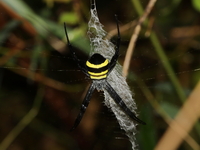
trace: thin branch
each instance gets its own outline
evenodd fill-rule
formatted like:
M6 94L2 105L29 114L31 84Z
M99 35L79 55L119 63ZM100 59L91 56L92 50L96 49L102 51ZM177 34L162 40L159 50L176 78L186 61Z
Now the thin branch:
M130 61L132 56L136 41L141 30L141 25L145 20L150 13L155 4L155 2L158 0L150 0L143 14L140 18L137 25L136 26L133 34L132 35L131 40L130 40L128 48L125 59L123 66L123 76L125 77L127 76L130 64Z
M3 67L6 68L17 74L25 77L32 80L45 85L61 91L68 92L72 92L75 88L77 91L77 88L83 88L79 86L81 85L76 86L75 84L73 89L71 84L70 86L69 86L65 84L60 82L47 77L40 73L37 73L29 70L25 68L21 68L17 66L16 67L16 68L20 68L19 69L15 69L15 67L8 68L10 67ZM33 76L29 76L30 73L32 73L35 75Z
M154 31L152 31L150 35L150 40L152 44L155 48L155 50L162 63L171 81L174 86L181 101L184 102L186 97L184 91L183 91L181 86L173 70L161 45ZM140 15L142 14L143 10L139 0L132 0L133 4L134 3L137 13ZM146 24L145 21L144 23ZM128 61L127 63L129 63Z
M131 28L135 27L137 23L136 21L132 21L120 27L120 34L130 29ZM106 39L108 39L108 40L112 38L113 36L117 35L118 31L117 32L117 28L114 29L108 32L107 37L106 35Z

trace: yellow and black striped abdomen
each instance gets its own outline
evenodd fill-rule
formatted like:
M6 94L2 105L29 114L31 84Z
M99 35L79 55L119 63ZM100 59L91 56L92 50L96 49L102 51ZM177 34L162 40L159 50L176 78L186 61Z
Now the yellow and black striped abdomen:
M103 79L107 77L108 69L108 67L109 61L106 59L101 55L97 53L95 55L94 53L86 63L87 68L88 70L88 74L89 74L91 79L96 79L98 80Z

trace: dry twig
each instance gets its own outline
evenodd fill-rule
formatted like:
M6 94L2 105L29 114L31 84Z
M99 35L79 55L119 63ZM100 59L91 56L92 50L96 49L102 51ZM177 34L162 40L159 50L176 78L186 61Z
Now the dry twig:
M189 132L192 128L200 116L200 103L199 99L200 95L199 93L200 89L200 80L199 82L187 100L182 108L179 112L174 121L172 121L168 129L157 145L155 149L156 150L176 150L182 142L187 136ZM195 150L199 150L200 149L199 145L196 145L195 148L193 147ZM191 141L193 144L194 146L194 141Z
M132 35L131 40L130 40L128 48L125 59L123 66L123 76L126 77L128 73L129 65L130 67L130 62L132 55L135 45L137 39L140 31L141 29L141 25L145 20L150 13L152 9L153 8L156 1L157 0L150 0L146 8L144 13L140 18L137 25L136 26L133 34Z

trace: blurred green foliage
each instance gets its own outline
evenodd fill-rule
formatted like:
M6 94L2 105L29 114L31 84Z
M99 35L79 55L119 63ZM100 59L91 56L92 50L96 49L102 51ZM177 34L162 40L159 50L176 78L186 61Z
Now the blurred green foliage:
M120 130L115 118L108 108L102 104L103 98L101 93L95 93L79 127L73 132L69 132L78 113L83 98L87 89L88 81L72 59L66 47L66 41L62 22L66 22L70 40L73 45L78 56L82 60L87 60L90 50L90 44L87 35L87 23L89 19L90 4L89 0L80 1L70 0L63 1L53 0L42 1L38 0L33 1L27 0L0 0L0 102L0 150L3 150L3 147L9 150L30 150L34 149L49 150L79 149L86 150L90 149L107 150L131 150L131 145L123 131ZM187 0L165 0L158 1L147 21L144 23L132 57L130 71L127 81L133 91L136 103L138 104L138 111L141 119L146 121L147 126L138 126L137 140L140 150L149 150L153 149L168 126L165 120L166 115L173 118L180 109L185 99L191 92L198 81L200 76L200 44L199 40L200 36L200 18L199 16L200 4L199 0L185 1ZM127 23L137 19L141 16L149 0L137 1L139 0L96 0L98 13L101 22L104 26L106 31L110 31L116 27L114 16L117 13L121 27ZM123 64L124 59L131 35L134 29L133 27L129 29L121 32L122 40L120 50L119 64ZM200 141L199 124L197 123L189 135L197 142ZM183 142L179 149L182 150L190 150L192 146L187 144L187 142ZM165 66L166 61L171 72L168 72ZM175 76L174 80L170 79L171 74ZM115 43L115 36L110 40ZM175 81L180 85L177 88ZM160 110L165 112L164 116Z
M196 0L192 0L192 4L194 8L198 11L200 11L200 1Z

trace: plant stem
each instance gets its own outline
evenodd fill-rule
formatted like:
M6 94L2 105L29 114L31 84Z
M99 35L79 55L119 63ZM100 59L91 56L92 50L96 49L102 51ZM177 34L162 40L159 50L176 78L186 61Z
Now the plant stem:
M4 139L1 143L0 146L0 150L7 150L8 147L27 125L29 125L32 120L36 117L39 111L42 101L44 93L44 87L42 86L38 89L36 97L34 101L33 107L30 110L21 120L10 132Z
M169 60L168 60L163 48L162 47L154 31L152 31L150 37L150 39L160 60L162 60L162 63L167 73L167 74L169 77L176 90L178 96L182 103L183 102L184 102L186 98L186 96L176 76L169 62ZM139 15L141 16L144 12L144 11L140 2L138 1L140 0L132 0L133 5L134 5L136 10L138 14ZM146 20L145 25L148 23L148 20Z

